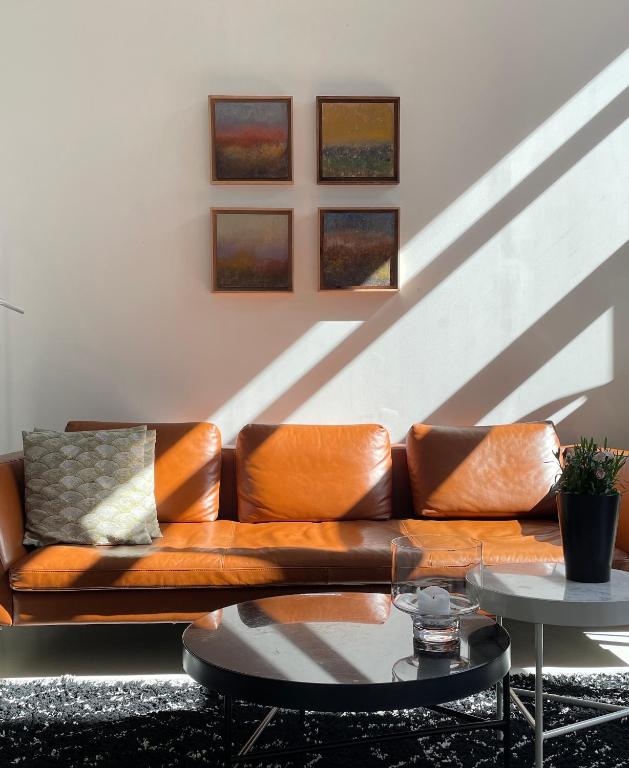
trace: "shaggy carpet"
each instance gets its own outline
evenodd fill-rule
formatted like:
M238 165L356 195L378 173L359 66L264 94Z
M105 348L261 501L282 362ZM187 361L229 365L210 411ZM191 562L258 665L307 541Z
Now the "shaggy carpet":
M5 766L124 766L145 767L221 765L221 700L186 678L110 681L65 677L25 681L0 681L0 765ZM360 747L273 764L279 766L349 766L399 768L403 766L463 768L487 768L502 764L495 732L481 731ZM629 764L629 728L623 720L575 733L546 743L546 768L626 768ZM443 722L443 717L420 710L359 715L351 714L340 715L307 713L304 736L311 741L356 737ZM614 703L629 701L629 675L552 676L545 687L550 692L598 698ZM260 741L259 748L293 746L301 728L297 712L281 711ZM533 740L531 730L513 708L513 768L527 768L533 764ZM234 739L241 746L264 713L264 709L241 702L235 706ZM547 724L552 727L597 714L548 703L545 711ZM456 705L468 711L487 715L493 705L493 696L488 691ZM530 676L517 676L512 683L529 688L533 681Z

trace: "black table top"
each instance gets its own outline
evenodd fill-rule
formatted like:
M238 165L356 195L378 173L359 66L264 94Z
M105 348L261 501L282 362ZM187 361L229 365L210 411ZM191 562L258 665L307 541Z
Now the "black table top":
M354 593L314 594L275 597L241 603L212 613L188 627L184 633L184 669L194 679L219 693L256 703L282 707L324 711L373 711L392 708L409 708L441 703L465 697L495 684L508 672L510 664L510 642L507 632L490 619L476 615L461 621L461 644L459 656L414 655L411 617L393 607L387 594Z

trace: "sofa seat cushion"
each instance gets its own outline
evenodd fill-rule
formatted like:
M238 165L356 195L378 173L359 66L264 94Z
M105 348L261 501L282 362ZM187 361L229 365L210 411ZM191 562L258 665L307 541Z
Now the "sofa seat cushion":
M405 535L436 535L453 534L476 539L483 542L483 562L487 565L532 562L563 562L561 535L558 523L550 520L418 520L413 519L402 521ZM629 569L629 556L617 548L614 553L614 568Z
M487 564L534 561L558 562L563 561L560 532L557 524L550 521L482 520L478 521L456 520L422 520L409 519L403 521L404 533L410 536L433 535L452 535L472 538L483 542L483 561Z
M9 572L12 590L25 591L147 589L174 589L216 587L254 587L292 585L329 585L386 584L390 581L391 567L390 541L399 535L454 534L473 537L483 541L485 562L493 564L535 561L558 562L562 560L561 540L558 525L551 521L441 521L409 520L247 524L231 521L162 524L163 537L149 545L104 547L53 545L31 552L16 562ZM629 570L629 557L617 549L614 566Z
M51 546L30 553L15 564L9 575L13 590L78 590L89 589L229 587L294 584L307 585L385 583L390 579L390 541L401 534L400 521L356 521L317 523L285 523L247 524L220 520L212 523L186 524L162 524L163 538L149 545L110 547Z

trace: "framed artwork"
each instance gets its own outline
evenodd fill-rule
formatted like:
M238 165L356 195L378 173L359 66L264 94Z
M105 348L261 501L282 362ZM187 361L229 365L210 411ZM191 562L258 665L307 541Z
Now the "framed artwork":
M292 157L292 97L247 97L209 96L211 160L211 182L217 184L289 184L293 182Z
M375 291L379 290L398 291L399 212L399 208L319 208L319 241L320 269L319 290L329 290Z
M317 97L318 184L399 184L399 97Z
M293 210L288 209L211 208L213 274L212 287L215 292L293 291L292 269L293 261Z

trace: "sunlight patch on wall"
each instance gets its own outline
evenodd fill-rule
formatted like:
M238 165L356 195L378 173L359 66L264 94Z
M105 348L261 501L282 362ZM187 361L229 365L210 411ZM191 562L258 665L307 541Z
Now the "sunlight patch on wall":
M224 443L232 442L241 428L248 423L255 420L257 415L275 402L279 395L285 392L305 375L346 338L361 325L362 321L354 320L342 321L321 321L317 322L217 410L208 416L207 420L217 424L221 430Z
M517 421L548 403L603 386L614 380L613 308L609 308L519 386L506 398L476 423L483 425ZM558 423L582 406L587 400L587 396L581 395L559 410L550 405L542 417ZM544 340L539 338L539 344L543 346Z
M381 419L397 438L406 431L409 411L417 421L428 417L462 390L475 376L496 360L500 377L499 355L592 274L629 238L629 181L619 169L619 160L629 145L629 126L625 123L614 130L557 179L550 172L549 186L525 208L505 222L487 222L486 239L478 250L457 254L459 265L418 301L410 290L395 297L401 316L379 326L377 316L366 322L360 336L360 350L346 355L346 366L331 375L324 358L363 324L319 322L208 418L220 425L226 442L231 441L241 426L263 412L266 420L318 421L346 421L348 401L352 403L352 421ZM400 262L402 285L425 268L629 86L629 50L602 71L402 248ZM500 392L487 415L522 410L525 400L536 400L540 408L556 396L540 389L536 399L519 385L515 399ZM311 375L306 397L294 385ZM520 382L530 378L531 365L523 366ZM544 365L544 349L539 348L539 365ZM582 395L581 382L573 392Z
M626 89L629 85L629 49L611 63L486 173L427 226L410 240L402 250L401 267L401 285L415 276L492 208Z
M330 403L352 401L354 415L377 416L376 409L399 409L402 414L412 411L414 420L424 420L460 392L477 374L496 362L496 400L492 404L490 391L485 398L492 410L485 410L485 418L506 398L500 388L501 368L499 356L557 305L563 317L573 323L576 336L582 331L584 307L569 294L589 279L592 299L600 302L603 294L614 302L614 286L596 280L596 273L629 239L629 172L619 172L619 158L625 156L629 140L629 121L624 122L550 185L536 199L503 226L415 305L411 294L399 298L408 301L408 308L394 323L379 332L338 373L323 382L310 400L298 404L299 419L308 420L323 409L330 413ZM539 360L540 367L552 352L553 327L549 325L522 342L527 355L518 384L529 378L532 364ZM403 417L383 419L396 438L404 434L408 427ZM604 366L597 386L610 376L608 347L604 347ZM456 416L471 424L481 416L471 404L466 414ZM539 398L550 404L555 394L538 392ZM539 332L547 339L547 346L539 345ZM390 371L404 371L403 376L391 377ZM508 375L518 374L511 365Z

